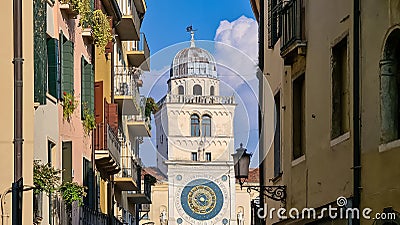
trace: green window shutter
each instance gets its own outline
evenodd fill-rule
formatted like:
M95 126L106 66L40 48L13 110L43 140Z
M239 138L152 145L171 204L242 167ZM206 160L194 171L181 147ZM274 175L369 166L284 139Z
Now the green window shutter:
M53 38L51 38L47 40L47 44L48 70L48 90L49 94L56 98L59 98L57 89L59 77L58 56L58 40Z
M61 86L62 92L73 93L74 87L74 46L73 42L69 41L65 41L63 44L62 55L62 71Z
M34 55L34 101L42 104L46 103L47 76L47 68L46 61L47 63L46 55L47 57L46 50L46 23L46 2L40 1L34 1L34 50L35 48Z
M85 104L89 111L89 112L94 113L94 80L92 68L92 65L90 64L82 57L81 62L81 94L82 114L82 119L84 119L83 114L83 112Z
M88 91L88 107L91 113L94 113L94 79L93 68L92 64L87 64L85 67L86 73L88 76L88 87L87 85Z
M86 81L85 66L86 62L83 56L81 58L81 115L82 121L84 118L84 114L85 104L87 104L87 100L86 85L87 87Z

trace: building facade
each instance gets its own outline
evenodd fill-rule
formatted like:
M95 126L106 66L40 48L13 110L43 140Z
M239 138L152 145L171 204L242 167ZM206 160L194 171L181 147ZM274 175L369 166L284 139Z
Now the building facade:
M0 120L3 128L0 134L0 145L3 153L0 162L0 167L1 171L0 178L0 187L2 203L1 220L3 224L11 224L12 206L12 194L8 191L14 181L14 147L13 143L14 135L14 99L13 97L14 89L13 38L13 1L2 1L0 4L2 11L1 16L4 32L0 39L5 43L3 50L0 53L0 63L3 73L0 79L0 91L3 98L3 110ZM33 6L32 1L22 1L22 33L23 73L23 93L22 97L23 101L22 111L23 115L23 153L22 174L24 185L33 186L33 170L34 128L34 106L33 102L34 94L34 82L33 78L34 70L34 53L33 38L34 30L32 21L33 15ZM28 224L32 222L33 212L32 208L33 204L33 198L32 191L23 191L22 220L22 224Z
M143 112L147 100L140 97L139 87L142 83L140 76L143 70L149 70L149 48L144 34L139 31L147 8L145 0L112 0L80 1L58 0L48 1L38 0L33 3L34 24L35 66L34 88L35 116L35 132L34 153L35 159L62 171L61 182L74 182L87 188L82 207L75 203L69 207L59 193L48 196L44 194L35 195L33 220L35 224L139 224L140 208L137 198L144 199L147 203L151 202L150 195L145 195L140 175L142 166L139 155L139 147L143 137L150 137L149 122Z
M260 144L262 164L261 181L263 185L286 185L286 204L264 199L269 207L278 207L303 209L309 207L315 208L319 216L323 207L338 207L338 197L344 197L348 203L345 207L371 208L373 213L392 212L398 215L399 207L400 181L389 178L399 176L399 164L392 160L400 158L397 144L397 87L391 80L398 66L395 55L398 51L397 37L399 29L400 2L395 0L386 2L366 1L306 1L302 0L280 1L250 1L260 27L260 58L263 74L259 76L262 121ZM276 215L272 218L267 219L267 224L281 223L308 224L352 224L360 221L346 218L330 218L326 215L317 220L288 219L280 220ZM360 218L361 224L385 223L391 220Z

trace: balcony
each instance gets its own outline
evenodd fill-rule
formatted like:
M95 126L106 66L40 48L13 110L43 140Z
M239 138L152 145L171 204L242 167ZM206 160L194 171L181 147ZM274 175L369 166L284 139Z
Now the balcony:
M136 115L140 114L140 96L139 91L137 85L138 77L139 79L138 71L132 68L128 68L120 66L116 66L114 69L115 74L114 79L114 97L115 101L118 105L119 113L121 115Z
M61 3L59 7L62 13L64 11L69 18L75 18L78 14L78 12L72 9L71 3L68 1L64 1L66 2L62 4Z
M141 20L139 17L137 10L134 4L133 5L133 0L118 0L118 3L122 16L120 23L116 27L119 38L122 41L126 41L139 40L140 36L140 32Z
M135 191L139 190L138 187L137 183L136 183L138 179L138 168L135 162L134 161L132 156L122 156L121 159L122 169L116 176L115 174L114 180L116 187L121 191Z
M144 178L144 189L142 193L141 191L134 193L128 193L127 197L129 202L132 204L151 204L151 186L154 185L155 181L155 178L152 176L148 174L145 174L143 180Z
M157 104L160 108L164 103L169 103L190 104L197 104L216 105L236 105L234 96L211 96L189 95L175 95L167 94L165 97L160 100Z
M304 28L304 10L302 4L302 0L293 0L289 1L285 1L282 7L281 12L282 25L281 48L281 56L285 58L294 55L292 54L299 55L304 55L306 51L306 46Z
M130 137L131 141L135 137L151 137L151 134L150 129L151 131L150 119L146 117L145 116L145 109L146 99L145 97L141 97L141 107L140 111L141 111L139 115L128 116L127 119L127 124Z
M136 7L138 12L141 14L145 14L145 13L147 9L146 1L144 0L134 0L134 3Z
M99 170L111 175L118 173L121 169L120 168L120 155L121 145L116 132L106 123L98 123L94 132L94 137L95 141L94 145L95 153L95 162Z
M126 43L127 53L128 63L129 61L130 66L137 67L145 71L149 71L150 69L150 62L149 58L150 56L150 52L146 38L144 33L140 33L140 41L129 41Z

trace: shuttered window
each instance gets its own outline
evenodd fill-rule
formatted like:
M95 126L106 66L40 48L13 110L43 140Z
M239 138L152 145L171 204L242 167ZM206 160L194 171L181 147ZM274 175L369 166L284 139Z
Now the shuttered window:
M92 162L88 160L85 158L83 158L83 185L87 187L86 191L87 195L83 198L83 201L84 205L92 209L95 209L95 197L96 199L95 192L95 176L93 170Z
M35 48L34 55L34 101L42 104L46 104L46 95L47 81L46 77L47 73L47 69L46 62L47 62L46 45L46 7L47 3L43 1L34 1L33 7L34 13L34 21L33 25L34 31L34 50Z
M92 68L92 64L90 64L85 60L83 56L82 55L81 62L81 99L82 119L84 119L83 116L83 110L84 110L86 106L90 113L94 113L94 77Z
M58 99L59 99L60 89L59 74L58 57L59 59L58 46L58 40L53 38L49 38L47 41L47 59L48 75L47 80L48 78L48 93L54 97Z
M73 93L74 87L74 43L70 41L66 40L67 41L63 41L61 52L62 61L61 70L62 71L61 76L61 88L62 92Z

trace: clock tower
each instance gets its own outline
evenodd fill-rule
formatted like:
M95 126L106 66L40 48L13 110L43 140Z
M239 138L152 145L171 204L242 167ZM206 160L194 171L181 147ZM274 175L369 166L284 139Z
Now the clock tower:
M159 110L155 115L157 147L157 166L168 178L168 224L186 225L190 224L213 225L236 224L235 201L235 181L232 154L234 150L233 121L236 104L233 96L219 96L220 82L218 77L215 59L208 51L195 46L194 34L191 30L192 39L190 46L178 52L174 58L170 70L170 78L168 82L168 94L158 102Z

